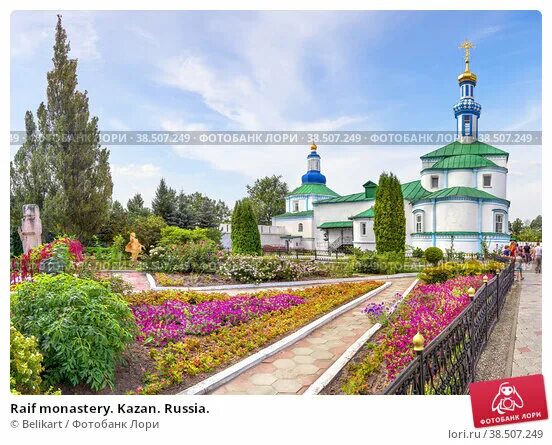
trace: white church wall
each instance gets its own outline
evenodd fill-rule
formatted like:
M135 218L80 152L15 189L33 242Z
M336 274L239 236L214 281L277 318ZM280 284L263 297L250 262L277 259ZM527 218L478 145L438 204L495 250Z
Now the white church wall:
M327 243L324 239L324 231L318 228L323 222L343 221L347 221L349 217L353 216L373 206L374 201L363 201L359 202L342 203L326 204L321 204L315 205L314 218L314 229L317 248L323 249L327 247ZM334 240L339 236L336 230L330 230L330 237L333 236ZM333 240L330 238L330 242Z
M308 210L307 207L308 198L304 196L293 196L286 198L286 212L289 213L297 211L304 211ZM295 208L295 203L297 202L298 204L298 209Z
M501 167L507 167L507 160L506 156L483 156L493 162L497 165Z
M474 176L472 169L455 169L448 171L448 187L475 187Z
M373 228L374 220L366 218L367 219L355 219L353 222L353 233L354 247L356 247L365 250L375 250L376 247L375 242L375 236ZM362 233L362 224L366 224L366 233L364 236Z
M406 222L405 229L405 244L407 245L411 245L411 234L413 230L412 209L412 204L408 201L404 200L404 209Z
M490 169L479 169L477 173L477 188L500 198L506 199L506 179L507 175L506 172ZM488 174L492 175L491 176L491 187L483 187L483 176Z
M421 173L421 184L423 188L431 192L437 191L444 188L444 176L443 172L439 171L429 171ZM438 188L431 188L431 177L436 175L439 179Z
M477 202L457 200L449 200L445 201L438 201L436 204L436 232L461 231L477 231L477 216L478 206Z
M504 218L503 227L503 233L508 233L508 208L506 204L502 204L489 202L484 202L482 205L482 232L495 232L494 221L494 214L493 210L498 209L502 210L507 213Z
M422 232L433 232L433 207L431 202L427 202L425 203L418 203L412 206L411 214L407 221L410 220L410 230L406 233L414 233L416 228L415 223L415 214L417 210L423 211L423 218L422 223L423 225Z

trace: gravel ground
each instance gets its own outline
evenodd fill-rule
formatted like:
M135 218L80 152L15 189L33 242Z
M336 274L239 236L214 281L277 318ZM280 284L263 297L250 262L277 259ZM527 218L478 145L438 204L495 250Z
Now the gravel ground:
M519 284L515 282L507 297L505 305L500 315L500 319L496 325L477 365L476 370L475 381L484 381L493 380L511 377L512 369L513 352L515 341L518 309L521 289Z

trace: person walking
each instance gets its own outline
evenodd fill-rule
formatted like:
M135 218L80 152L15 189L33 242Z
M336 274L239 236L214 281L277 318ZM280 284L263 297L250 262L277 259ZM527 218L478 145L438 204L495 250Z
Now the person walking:
M535 247L535 252L534 256L535 262L535 272L538 273L542 273L542 248L539 241L537 244Z
M515 277L516 281L520 281L524 279L523 274L523 256L522 249L518 248L515 253L515 270Z
M531 262L531 248L528 242L526 242L524 247L523 245L523 249L525 260L525 262L528 266Z

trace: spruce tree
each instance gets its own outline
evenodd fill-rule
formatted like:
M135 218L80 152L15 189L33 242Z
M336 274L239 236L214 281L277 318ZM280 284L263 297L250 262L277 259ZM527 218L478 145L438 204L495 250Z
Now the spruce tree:
M132 198L127 201L127 205L126 207L130 217L149 215L150 210L144 206L144 201L140 193L136 193Z
M231 221L231 229L232 253L239 254L260 255L262 252L261 242L257 224L257 218L253 210L251 203L248 199L236 202Z
M20 147L11 167L12 180L11 184L15 215L22 211L17 209L24 203L33 203L40 205L45 229L60 234L65 233L78 236L86 240L94 236L108 220L113 186L109 164L109 151L101 147L97 118L90 116L87 92L77 91L77 59L69 59L70 47L65 30L58 14L54 47L53 68L47 75L47 104L41 103L37 112L37 126L30 111L26 114L25 121L28 140Z
M376 200L374 206L374 230L376 242L376 248L378 253L393 252L404 252L405 246L405 239L406 221L404 211L404 203L401 186L397 177L391 173L389 174L383 172L380 177L376 193Z
M177 195L175 190L167 186L165 179L162 178L156 192L155 197L152 202L152 207L154 214L161 217L168 223L174 215L176 211Z

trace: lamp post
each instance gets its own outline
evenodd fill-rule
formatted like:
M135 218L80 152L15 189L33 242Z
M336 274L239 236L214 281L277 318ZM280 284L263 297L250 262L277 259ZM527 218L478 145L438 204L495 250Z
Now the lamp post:
M413 349L415 352L419 360L420 371L419 374L419 380L418 384L419 388L419 395L425 395L425 384L424 371L423 358L424 344L425 340L421 333L417 331L417 334L413 337L412 341L413 345Z

